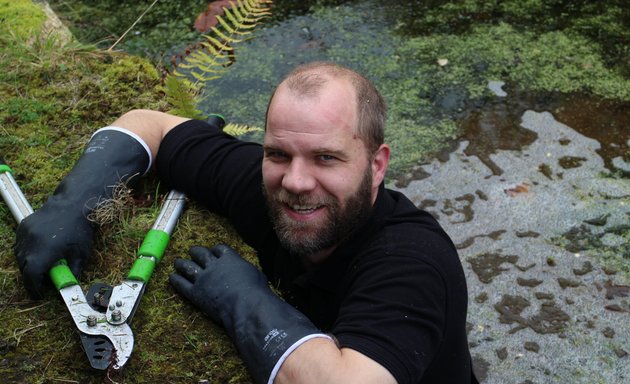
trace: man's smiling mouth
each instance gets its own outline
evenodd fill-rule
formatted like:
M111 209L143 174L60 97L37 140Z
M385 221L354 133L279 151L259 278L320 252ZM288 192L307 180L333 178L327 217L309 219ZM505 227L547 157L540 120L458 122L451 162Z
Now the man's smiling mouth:
M300 214L308 214L314 212L319 209L323 207L322 205L300 205L286 204L291 210Z

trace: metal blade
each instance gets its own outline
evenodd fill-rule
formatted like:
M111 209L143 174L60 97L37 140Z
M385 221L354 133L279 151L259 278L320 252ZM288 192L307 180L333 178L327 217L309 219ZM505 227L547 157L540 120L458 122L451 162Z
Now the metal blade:
M116 370L121 369L127 362L133 349L134 343L133 332L127 323L115 325L109 323L105 314L93 309L89 304L79 285L75 285L60 289L60 293L81 335L82 342L91 365L98 369L106 369L110 366Z
M113 363L114 347L110 340L103 336L97 335L88 335L80 332L80 338L85 352L92 367L101 370L106 370Z

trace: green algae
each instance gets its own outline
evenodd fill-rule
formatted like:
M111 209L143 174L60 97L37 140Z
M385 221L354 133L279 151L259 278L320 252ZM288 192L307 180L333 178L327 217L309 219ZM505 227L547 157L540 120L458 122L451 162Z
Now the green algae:
M575 93L582 92L619 100L630 101L630 81L618 71L607 66L601 45L573 29L541 32L520 29L505 22L478 24L467 29L466 33L436 33L431 35L410 37L399 34L400 26L391 20L391 10L372 1L366 1L335 7L315 7L312 13L280 22L260 31L257 37L236 51L236 62L224 78L208 83L200 108L209 112L219 111L239 123L262 126L268 98L277 82L296 64L314 60L332 60L358 70L363 73L377 85L388 103L389 109L385 138L393 148L388 178L397 178L410 172L416 164L428 160L461 134L460 120L479 104L493 96L487 88L489 80L503 80L519 92Z

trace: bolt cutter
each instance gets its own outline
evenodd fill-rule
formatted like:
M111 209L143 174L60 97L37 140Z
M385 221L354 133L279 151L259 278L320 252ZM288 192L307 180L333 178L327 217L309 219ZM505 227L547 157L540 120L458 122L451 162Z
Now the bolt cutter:
M134 338L130 324L155 266L161 259L167 246L176 223L185 205L185 194L172 190L168 194L157 219L152 228L145 237L137 253L137 257L129 273L122 283L114 287L101 283L97 283L91 286L86 296L64 258L51 268L49 275L67 307L79 332L83 346L92 367L103 370L111 368L118 371L127 363L134 346ZM0 157L0 193L18 224L34 211L13 178L11 168Z

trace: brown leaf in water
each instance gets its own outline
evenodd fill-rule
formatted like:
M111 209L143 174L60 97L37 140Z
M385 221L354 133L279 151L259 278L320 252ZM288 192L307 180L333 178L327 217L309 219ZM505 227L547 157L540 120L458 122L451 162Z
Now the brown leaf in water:
M198 15L195 21L194 26L196 30L202 33L206 32L218 24L217 16L220 16L224 14L223 8L231 8L230 0L220 0L209 3L207 10Z

